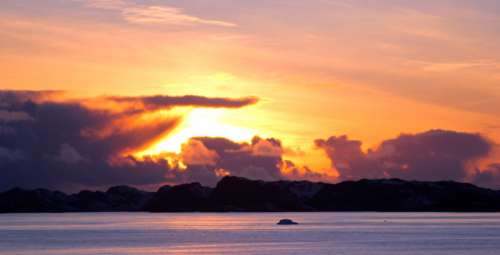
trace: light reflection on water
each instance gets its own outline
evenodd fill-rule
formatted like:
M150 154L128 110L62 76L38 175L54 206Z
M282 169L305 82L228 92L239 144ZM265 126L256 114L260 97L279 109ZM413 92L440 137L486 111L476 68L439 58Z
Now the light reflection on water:
M500 214L408 213L220 213L155 214L143 213L96 213L76 214L10 214L0 215L0 254L10 255L109 254L263 254L451 254L497 254L500 250ZM282 218L290 218L301 223L295 226L277 226L276 222Z

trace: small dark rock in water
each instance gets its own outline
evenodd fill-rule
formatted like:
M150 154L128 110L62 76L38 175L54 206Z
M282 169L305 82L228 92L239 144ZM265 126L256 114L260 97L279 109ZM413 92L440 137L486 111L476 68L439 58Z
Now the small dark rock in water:
M297 225L298 223L293 221L289 219L282 219L276 224L281 225Z

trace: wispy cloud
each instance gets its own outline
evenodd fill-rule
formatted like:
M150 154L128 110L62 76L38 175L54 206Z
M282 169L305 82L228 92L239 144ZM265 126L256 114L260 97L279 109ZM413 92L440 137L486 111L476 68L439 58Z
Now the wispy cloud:
M206 19L185 13L184 10L179 8L165 5L143 5L120 0L83 0L85 5L90 8L93 8L120 12L123 18L129 23L142 24L162 24L185 25L192 25L201 24L228 27L236 27L237 25L233 23L214 19Z
M479 59L480 60L462 61L435 62L425 61L412 61L409 63L414 63L424 71L439 72L449 72L462 70L466 69L481 68L489 68L495 70L499 68L499 64L495 60Z
M121 9L125 8L130 5L126 2L122 0L79 0L80 2L84 2L87 7L99 8L100 9L114 10Z

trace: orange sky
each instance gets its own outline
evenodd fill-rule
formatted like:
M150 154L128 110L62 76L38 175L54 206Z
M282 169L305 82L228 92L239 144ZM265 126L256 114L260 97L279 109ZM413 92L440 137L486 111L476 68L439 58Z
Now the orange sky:
M177 137L169 143L168 136L148 151L172 150L191 135L225 136L235 140L248 140L254 135L280 138L286 146L299 153L290 153L289 158L316 169L327 169L331 164L323 154L313 148L313 139L345 134L362 141L366 149L401 133L415 133L437 128L480 133L498 143L500 139L500 27L499 4L494 1L421 1L415 4L404 1L329 1L325 0L303 1L188 1L141 1L113 0L33 1L6 0L0 7L0 68L2 76L2 89L27 90L64 90L75 96L86 97L101 95L183 95L190 94L215 97L240 97L255 96L261 99L258 104L240 109L183 110L186 118L176 132Z

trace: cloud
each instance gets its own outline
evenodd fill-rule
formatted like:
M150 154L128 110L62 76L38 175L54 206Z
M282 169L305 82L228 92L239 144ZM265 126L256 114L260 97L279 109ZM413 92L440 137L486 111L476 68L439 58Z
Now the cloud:
M194 139L190 139L188 142L182 145L181 156L182 154L182 162L188 165L215 165L217 160L218 156L216 152L207 148L201 141Z
M200 96L187 95L185 96L169 96L157 95L155 96L131 97L108 97L104 99L118 103L128 104L135 107L148 110L156 110L162 108L170 108L176 106L196 106L200 107L223 108L239 108L257 103L259 99L255 97L237 98L239 99L227 98L221 98L219 97L211 98Z
M10 90L0 90L0 110L8 110L16 106L21 103L28 101L32 101L41 102L54 100L61 97L65 95L65 91L32 91Z
M96 8L108 10L115 10L124 8L128 6L127 2L123 0L79 0L77 1L84 2L85 2L86 6L94 8Z
M0 110L0 122L9 122L28 121L33 120L32 117L25 112L19 111L12 111Z
M306 166L301 166L303 167L298 166L293 162L289 160L284 160L280 163L279 167L281 171L282 175L286 177L286 179L295 180L306 180L320 182L333 182L337 180L335 176L330 173L322 173L314 171Z
M16 161L20 160L23 158L23 154L18 150L13 150L6 148L0 146L0 166L2 162Z
M55 159L61 162L63 162L69 164L76 164L85 160L85 158L72 146L68 144L62 144L58 154L56 155Z
M146 24L165 23L170 24L187 25L196 24L202 24L219 26L228 27L235 27L237 24L216 20L204 19L194 16L183 13L181 9L172 7L156 6L142 6L138 7L133 7L124 9L122 13L124 17L127 21L131 23Z
M151 140L156 139L166 132L174 128L177 123L177 119L154 119L140 127L113 126L113 122L121 120L122 116L117 114L101 111L94 111L73 103L36 103L31 101L19 102L17 108L33 117L34 121L26 122L15 122L8 125L16 132L0 134L0 146L12 151L17 151L23 154L23 160L9 161L2 160L0 172L0 188L7 188L15 186L28 187L48 187L65 189L80 185L88 187L124 183L140 185L149 184L164 181L163 174L169 169L150 162L142 162L134 161L133 165L122 165L118 167L107 162L113 157L120 157L122 153L144 145ZM104 135L97 135L99 131L106 129L111 130Z
M185 179L187 175L176 162L170 162L166 158L158 157L137 158L132 156L135 151L143 149L172 131L178 124L182 116L165 115L162 111L182 106L205 107L241 107L256 101L248 99L210 98L193 96L179 97L164 96L103 99L113 101L140 102L140 106L116 108L108 105L88 106L98 101L102 102L102 98L95 101L91 99L50 100L41 92L28 92L0 91L0 111L4 120L0 125L0 190L17 186L30 188L41 187L64 189L75 189L79 187L93 187L123 184L136 185L153 185ZM186 154L185 158L188 163L208 163L211 156L207 150L207 158ZM197 144L198 153L203 144ZM194 143L186 145L193 147Z
M259 156L280 157L281 157L283 153L283 149L281 145L281 141L280 141L276 139L265 139L255 138L252 143L253 144L252 149L253 155Z
M473 182L479 185L493 188L498 189L500 188L500 163L495 163L497 164L491 164L484 169L483 170L477 169L476 170Z
M340 180L368 178L397 178L433 181L442 180L454 180L463 181L468 180L470 173L467 166L486 156L490 153L492 146L488 140L478 134L441 130L433 130L422 133L402 135L394 139L386 140L377 148L363 152L361 148L362 142L355 140L351 140L346 136L333 136L325 140L321 139L315 141L316 146L324 151L331 161L333 167L338 171Z
M192 138L184 144L179 154L154 155L138 158L133 153L146 148L175 129L183 116L164 113L176 107L222 107L231 108L247 106L257 102L256 98L213 98L194 96L103 97L95 99L54 99L55 95L42 92L30 92L0 91L0 112L3 120L0 124L0 191L17 186L28 188L43 187L69 190L127 184L128 185L154 187L167 183L175 184L190 182L200 182L206 185L213 185L224 176L231 175L270 181L285 179L323 181L334 181L365 178L395 178L425 180L449 180L468 181L491 187L500 184L500 168L498 164L492 164L484 169L474 168L474 164L488 155L492 149L492 143L478 134L439 130L433 130L416 134L407 134L382 142L378 147L364 152L360 141L350 139L346 136L335 136L315 141L316 146L324 151L332 162L332 167L340 174L337 179L333 173L315 171L305 166L300 166L284 158L287 150L279 139L255 137L250 142L236 142L225 138L203 137Z
M306 167L298 167L292 162L284 159L283 156L284 149L280 140L272 138L265 139L258 137L254 137L251 142L235 142L225 138L201 137L191 139L183 149L183 156L190 155L190 160L183 161L187 164L185 171L190 174L190 178L197 178L195 180L207 185L214 185L222 176L230 175L268 181L273 181L285 179L302 180L306 179L311 180L331 180L326 174L314 172ZM193 160L191 155L199 155ZM189 151L185 150L189 147Z
M281 155L264 155L256 152L257 145L263 141L263 139L257 137L250 143L239 143L223 138L200 137L191 139L201 143L209 150L217 154L215 162L211 165L205 167L210 167L210 171L216 176L216 170L224 169L228 173L235 176L245 177L253 179L270 180L278 180L283 178L279 166L281 159ZM280 148L282 144L274 144L275 148ZM188 170L190 170L190 165L188 165Z
M185 13L182 9L170 6L162 5L149 5L139 4L121 0L84 0L87 7L120 12L123 18L129 23L142 24L160 24L183 25L193 25L200 24L227 27L236 27L236 24L224 21L210 19L206 19Z

